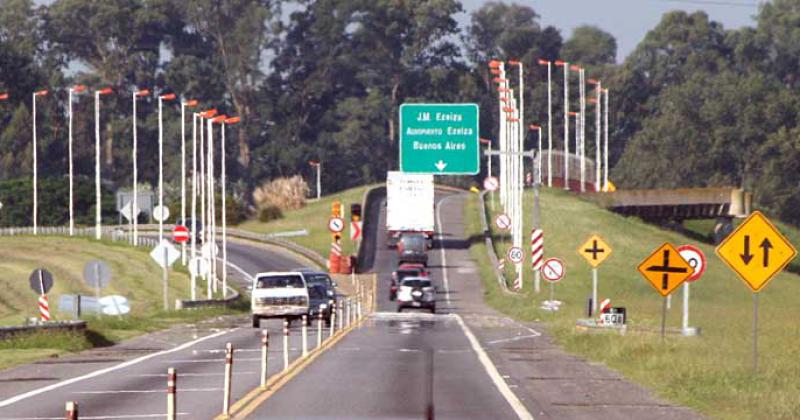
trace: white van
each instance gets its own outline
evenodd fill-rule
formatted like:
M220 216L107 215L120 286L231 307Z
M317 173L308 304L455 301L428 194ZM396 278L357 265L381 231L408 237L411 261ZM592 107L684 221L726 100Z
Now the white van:
M286 318L290 322L307 314L309 310L309 296L306 282L302 273L298 272L267 272L257 274L254 279L252 290L251 306L253 327L259 328L261 318Z

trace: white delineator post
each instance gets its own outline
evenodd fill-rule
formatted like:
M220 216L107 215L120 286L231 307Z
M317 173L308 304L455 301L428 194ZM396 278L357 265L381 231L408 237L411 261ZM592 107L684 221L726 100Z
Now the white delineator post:
M177 375L174 367L168 368L167 393L167 414L166 416L167 420L177 420L177 404L176 397Z
M564 129L564 189L569 191L569 120L570 113L569 108L569 63L561 60L555 60L555 66L562 66L564 71Z
M113 91L109 88L99 90L95 91L95 196L96 200L95 217L95 238L100 240L101 236L102 211L101 192L101 161L100 138L100 96L109 94Z
M233 354L233 348L231 343L226 343L225 370L224 374L223 405L223 414L229 415L230 411L231 390L232 376Z
M534 272L534 291L538 294L540 291L540 276L539 274L542 267L543 259L543 231L540 229L533 229L531 233L531 267Z
M288 369L289 363L289 335L290 333L288 320L284 320L283 333L283 348L284 370Z
M307 356L308 354L307 330L308 320L307 315L303 315L302 318L302 353L303 357Z
M79 414L78 403L73 401L68 401L65 405L65 420L79 420Z
M268 330L262 330L261 346L262 344L261 360L260 387L264 390L266 388L268 365L269 334Z
M320 311L318 317L318 322L317 341L316 348L318 348L321 346L323 333L323 310L320 306Z
M332 305L331 310L331 317L330 328L329 337L331 337L334 335L335 327L337 320L337 315L338 305L335 301Z

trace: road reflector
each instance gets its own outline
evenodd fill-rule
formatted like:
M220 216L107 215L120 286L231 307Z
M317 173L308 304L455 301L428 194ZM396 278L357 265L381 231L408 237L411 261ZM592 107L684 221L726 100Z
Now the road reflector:
M795 248L761 212L755 211L727 237L719 245L716 249L717 254L745 283L754 292L758 292L780 272L784 269L797 253Z
M598 235L593 233L587 240L587 241L578 248L578 253L593 267L599 267L610 255L613 249Z
M694 273L694 269L682 258L680 254L674 246L668 243L664 243L650 255L638 266L638 270L642 275L662 296L666 297L686 280Z

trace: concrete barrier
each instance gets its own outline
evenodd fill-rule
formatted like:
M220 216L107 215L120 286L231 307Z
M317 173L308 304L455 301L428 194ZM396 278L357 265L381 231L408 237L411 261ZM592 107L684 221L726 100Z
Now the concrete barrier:
M86 322L82 320L69 320L67 321L52 321L44 322L28 325L20 326L0 327L0 339L7 339L12 338L17 335L32 333L40 331L86 331Z

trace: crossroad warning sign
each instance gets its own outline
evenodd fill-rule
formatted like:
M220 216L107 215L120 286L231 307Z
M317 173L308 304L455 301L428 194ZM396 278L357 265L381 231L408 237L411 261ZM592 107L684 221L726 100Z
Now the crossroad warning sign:
M785 268L788 264L797 254L796 250L792 245L762 213L755 211L715 249L717 254L754 292L758 292L776 275Z
M612 249L599 235L593 234L587 241L578 248L578 252L591 266L596 268L600 265L610 256Z
M675 247L668 243L664 243L638 266L638 270L661 295L666 297L685 281L694 273L694 269L681 256Z

